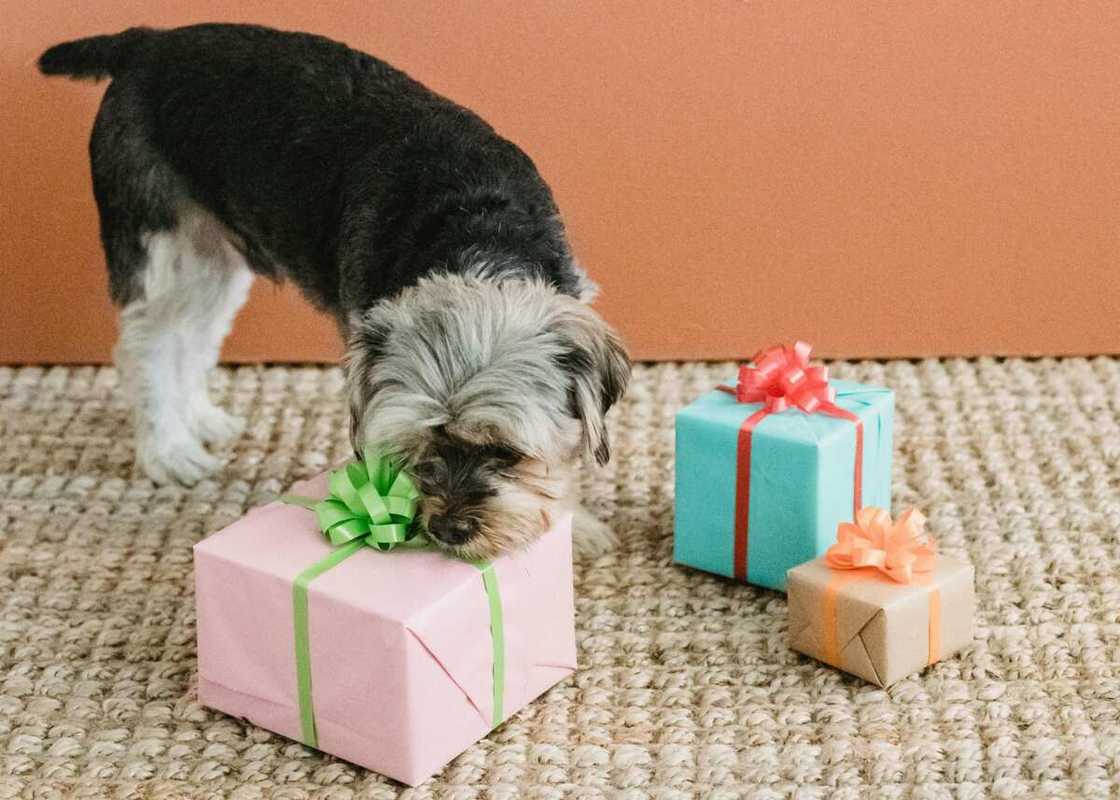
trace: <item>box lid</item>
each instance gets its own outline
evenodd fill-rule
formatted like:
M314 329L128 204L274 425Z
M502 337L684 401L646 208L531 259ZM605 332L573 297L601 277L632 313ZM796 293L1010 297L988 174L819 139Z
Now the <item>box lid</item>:
M755 436L780 438L818 443L836 436L848 435L849 422L826 414L807 414L796 408L792 408L768 415L755 430ZM739 403L732 394L713 388L679 411L677 417L702 417L714 423L738 429L747 418L763 408L763 403ZM836 405L861 416L863 411L893 402L893 391L888 388L833 378L829 383L836 391ZM733 387L737 380L733 377L722 384Z

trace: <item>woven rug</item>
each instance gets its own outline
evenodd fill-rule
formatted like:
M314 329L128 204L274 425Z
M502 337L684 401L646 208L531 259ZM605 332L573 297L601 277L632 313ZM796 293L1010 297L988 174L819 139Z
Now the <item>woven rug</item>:
M730 365L639 365L630 395L614 414L614 461L586 483L592 507L613 524L623 543L616 553L576 563L580 671L451 763L437 778L412 790L199 706L196 699L191 545L291 484L348 457L341 373L335 368L243 368L221 371L212 383L218 398L250 421L243 437L226 451L226 473L193 489L157 488L133 472L129 424L112 369L0 369L0 797L51 798L560 798L932 798L1107 797L1120 776L1120 360L942 361L836 364L834 375L890 385L897 391L894 507L923 506L945 553L971 559L977 567L978 613L976 640L966 652L883 691L789 651L784 596L672 565L673 415L677 408L733 372Z

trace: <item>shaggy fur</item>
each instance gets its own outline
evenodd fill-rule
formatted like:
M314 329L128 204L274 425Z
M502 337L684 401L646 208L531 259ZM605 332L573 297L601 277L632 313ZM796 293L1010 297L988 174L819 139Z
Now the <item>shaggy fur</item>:
M403 459L424 488L423 520L434 538L470 557L489 557L545 531L559 504L571 503L569 474L583 453L605 462L610 450L603 416L624 390L630 366L618 338L585 304L595 289L574 261L552 194L528 157L473 113L439 96L384 62L322 37L239 25L200 25L170 30L136 29L57 45L40 58L43 73L111 80L90 138L91 163L112 298L122 307L117 362L135 400L138 462L156 481L196 482L219 466L205 446L238 435L241 424L210 403L205 381L254 274L294 281L311 301L334 316L347 340L353 446L374 445Z
M422 512L428 528L464 547L472 557L530 540L550 524L552 512L571 494L571 468L585 451L604 463L609 457L609 441L602 415L623 389L629 368L620 345L585 304L557 293L537 279L492 280L475 274L425 278L395 297L378 303L361 318L351 351L348 374L355 441L370 442L378 449L399 455L410 466L427 499Z

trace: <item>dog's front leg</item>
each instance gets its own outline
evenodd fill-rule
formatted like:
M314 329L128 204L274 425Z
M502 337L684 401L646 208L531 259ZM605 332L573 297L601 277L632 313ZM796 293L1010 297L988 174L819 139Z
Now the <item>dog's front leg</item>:
M578 555L592 557L602 555L618 546L618 537L610 526L585 508L581 503L575 506L573 525L573 539L575 550Z
M618 546L618 538L612 527L585 507L578 479L572 481L572 486L569 492L567 505L573 510L573 545L577 555L587 557L596 557L612 550Z

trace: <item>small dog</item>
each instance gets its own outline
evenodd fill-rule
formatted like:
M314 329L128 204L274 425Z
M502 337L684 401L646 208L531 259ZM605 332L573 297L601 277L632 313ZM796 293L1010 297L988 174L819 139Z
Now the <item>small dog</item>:
M432 92L386 62L322 37L242 25L204 24L168 30L138 28L56 45L40 56L43 74L112 80L100 105L89 148L112 299L121 307L116 362L134 400L138 462L153 481L191 484L217 469L218 461L203 446L237 437L243 424L210 402L206 379L255 274L294 281L315 305L333 314L348 344L346 364L353 447L368 445L400 459L424 492L420 518L435 541L467 558L487 558L527 543L546 530L559 506L573 506L581 547L598 550L613 539L608 529L573 502L575 468L586 454L605 464L611 452L603 416L625 391L631 365L619 338L587 305L596 289L574 260L551 192L526 154L473 113Z

